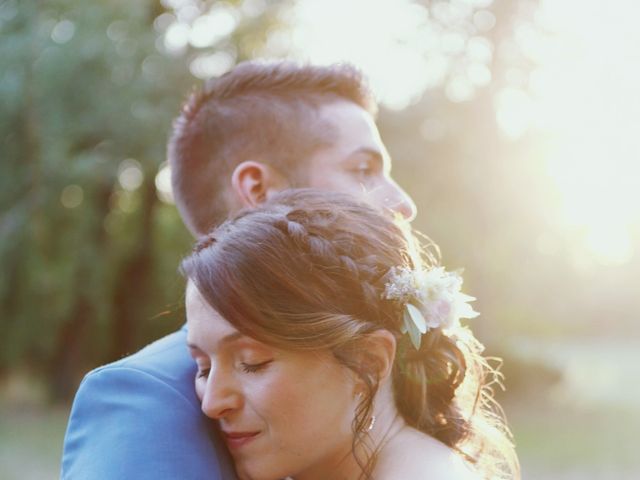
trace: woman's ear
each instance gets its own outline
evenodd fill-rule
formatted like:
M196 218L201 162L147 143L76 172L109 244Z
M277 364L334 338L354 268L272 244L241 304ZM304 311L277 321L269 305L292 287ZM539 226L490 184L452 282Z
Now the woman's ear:
M288 183L283 176L272 167L264 163L250 160L240 163L234 170L231 177L232 188L234 195L240 203L242 207L255 207L262 203L275 193L287 187Z
M359 359L361 372L366 375L370 375L380 383L389 377L392 373L396 350L396 338L391 332L385 329L381 329L368 334L361 342Z

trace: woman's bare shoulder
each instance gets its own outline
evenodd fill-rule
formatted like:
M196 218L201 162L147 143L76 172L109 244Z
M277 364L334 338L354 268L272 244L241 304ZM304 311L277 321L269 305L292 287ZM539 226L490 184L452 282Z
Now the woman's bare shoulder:
M374 478L381 480L396 480L402 478L437 480L481 480L481 476L456 452L432 437L413 429L409 429L388 443L381 455Z

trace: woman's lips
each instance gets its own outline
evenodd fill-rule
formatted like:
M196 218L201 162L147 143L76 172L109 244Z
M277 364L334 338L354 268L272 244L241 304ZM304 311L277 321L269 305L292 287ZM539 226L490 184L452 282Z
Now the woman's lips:
M247 444L257 437L260 432L259 431L255 432L222 432L227 445L230 449L234 449L239 448Z

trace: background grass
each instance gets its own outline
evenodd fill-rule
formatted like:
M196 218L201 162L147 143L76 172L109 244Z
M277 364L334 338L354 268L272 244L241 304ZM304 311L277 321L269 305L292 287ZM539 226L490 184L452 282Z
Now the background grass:
M65 407L38 407L30 406L26 407L14 404L9 404L4 401L0 404L0 467L1 477L5 480L46 480L59 478L61 453L64 434L69 410Z

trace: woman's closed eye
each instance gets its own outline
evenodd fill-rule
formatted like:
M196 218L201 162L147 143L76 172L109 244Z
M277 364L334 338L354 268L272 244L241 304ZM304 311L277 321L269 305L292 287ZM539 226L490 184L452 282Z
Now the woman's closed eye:
M267 366L273 362L273 360L271 359L266 361L257 363L252 363L242 362L241 365L242 368L245 373L255 373L260 371L267 367Z
M262 370L274 361L271 359L266 361L255 363L241 362L239 365L243 372L248 373L256 373ZM199 367L195 378L208 378L210 373L211 369L210 367Z

